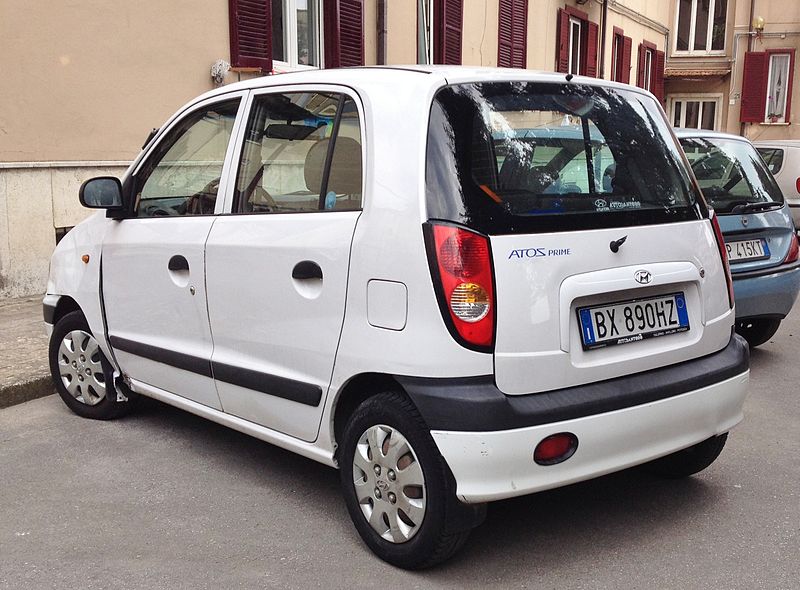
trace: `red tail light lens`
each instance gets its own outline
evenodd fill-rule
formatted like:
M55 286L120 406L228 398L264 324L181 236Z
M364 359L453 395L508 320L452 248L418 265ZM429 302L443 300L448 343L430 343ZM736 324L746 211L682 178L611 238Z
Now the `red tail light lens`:
M442 310L451 332L463 344L471 348L483 351L490 351L494 340L494 314L495 294L488 237L458 227L446 225L431 224L427 226L429 255Z
M800 256L800 247L797 236L794 233L791 237L791 240L789 250L783 262L784 263L791 263L797 261Z
M800 178L799 176L796 180L796 189L799 194L800 192Z
M711 221L721 258L725 271L726 281L728 290L729 302L730 307L733 308L734 302L734 297L733 284L728 260L727 251L722 233L715 213L712 209L711 214Z
M561 463L573 456L578 447L578 439L574 434L565 432L548 436L538 443L534 451L534 460L537 464L545 466Z

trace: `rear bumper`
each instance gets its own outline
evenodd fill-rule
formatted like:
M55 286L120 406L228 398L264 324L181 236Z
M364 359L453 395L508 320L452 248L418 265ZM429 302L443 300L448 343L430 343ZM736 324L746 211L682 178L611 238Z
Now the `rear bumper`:
M728 431L740 421L749 378L749 369L740 374L718 383L656 402L586 417L533 427L493 432L432 431L433 439L454 475L458 497L465 503L479 503L512 497L563 486L620 470L658 458ZM550 466L540 466L533 462L533 448L545 437L560 432L571 432L577 436L580 445L574 455L565 462Z
M800 263L780 267L744 273L732 274L736 307L736 316L738 320L751 317L768 316L783 318L789 313L800 291Z

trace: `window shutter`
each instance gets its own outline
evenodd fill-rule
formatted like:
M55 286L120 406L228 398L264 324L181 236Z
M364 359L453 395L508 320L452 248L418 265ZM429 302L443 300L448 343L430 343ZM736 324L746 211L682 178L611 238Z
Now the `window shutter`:
M664 103L664 81L665 59L665 52L661 51L655 51L655 56L652 73L652 80L651 85L652 93L657 97L660 102Z
M229 20L231 55L231 62L234 67L257 67L266 72L272 71L272 39L271 0L229 0Z
M526 67L527 40L527 22L528 4L527 0L500 0L499 9L498 54L498 66L524 68Z
M644 44L639 44L638 49L638 61L637 82L637 86L641 88L645 88L645 79L644 81L646 58L646 48Z
M621 71L618 74L618 81L628 84L630 83L631 57L632 53L632 37L623 36L623 41L622 60L620 68Z
M746 52L744 59L742 89L740 117L740 122L763 122L765 118L767 84L768 76L768 54L764 52Z
M586 45L586 58L584 61L585 64L583 73L588 76L595 77L597 76L598 51L597 47L598 41L598 32L599 28L597 24L591 21L587 22Z
M435 0L434 9L435 26L434 51L434 62L438 64L455 65L460 65L462 56L463 0Z
M567 73L569 69L569 15L564 9L558 9L558 19L557 28L558 32L557 39L557 46L556 57L557 55L556 72Z
M364 65L364 0L325 0L324 6L325 52L325 67L332 68Z

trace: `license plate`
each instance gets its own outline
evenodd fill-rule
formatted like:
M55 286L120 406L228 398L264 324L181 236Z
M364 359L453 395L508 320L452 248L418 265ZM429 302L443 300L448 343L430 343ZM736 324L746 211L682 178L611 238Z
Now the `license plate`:
M770 258L770 252L765 239L753 239L751 240L735 241L726 243L728 258L731 263L736 262Z
M690 330L686 301L683 292L666 295L577 309L581 331L583 348L587 350L639 341L650 338L659 337Z

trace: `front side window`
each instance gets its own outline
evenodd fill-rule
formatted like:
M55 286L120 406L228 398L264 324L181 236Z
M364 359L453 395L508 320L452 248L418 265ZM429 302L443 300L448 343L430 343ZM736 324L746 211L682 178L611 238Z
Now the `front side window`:
M432 107L429 128L426 176L428 218L458 222L488 234L528 233L639 225L699 218L699 208L678 146L671 140L669 129L653 100L635 92L590 86L525 83L480 83L449 86L439 91Z
M226 153L240 101L236 99L201 108L185 117L173 127L144 163L134 177L135 193L134 211L137 217L183 216L213 213Z
M679 0L677 4L676 42L675 49L679 52L711 52L724 51L725 45L727 10L727 0Z
M241 213L280 213L360 209L362 199L362 159L360 122L357 108L352 98L338 93L299 92L261 95L255 98L252 106L237 176L235 192L235 211Z
M766 107L767 121L774 123L782 123L786 122L786 118L788 87L788 81L790 73L790 69L791 55L787 53L771 53L769 56L769 74L767 90L767 103Z
M720 214L734 213L738 211L737 207L757 203L783 203L783 197L781 192L755 148L744 141L720 139L690 138L681 138L681 144L692 166L693 171L707 201Z

